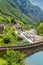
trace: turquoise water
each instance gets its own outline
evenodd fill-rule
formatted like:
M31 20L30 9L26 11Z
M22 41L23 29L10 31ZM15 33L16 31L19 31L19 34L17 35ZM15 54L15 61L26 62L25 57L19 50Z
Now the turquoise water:
M25 63L26 61L26 65L43 65L43 51L36 53L32 55L27 58L26 57Z

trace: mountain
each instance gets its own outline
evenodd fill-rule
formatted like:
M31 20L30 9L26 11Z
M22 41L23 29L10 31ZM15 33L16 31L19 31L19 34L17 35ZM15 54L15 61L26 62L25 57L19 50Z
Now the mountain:
M5 18L9 17L21 20L22 21L25 23L33 25L37 24L38 21L43 20L43 12L39 7L35 6L28 0L0 0L0 15L4 17Z
M38 21L43 20L43 12L39 7L35 6L28 0L13 0L19 8L21 11L21 12L25 14L29 17L35 21Z

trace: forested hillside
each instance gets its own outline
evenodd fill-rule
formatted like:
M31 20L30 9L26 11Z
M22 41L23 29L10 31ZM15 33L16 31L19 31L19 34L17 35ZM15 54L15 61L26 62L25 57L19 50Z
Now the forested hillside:
M0 19L1 19L1 16L3 18L4 16L4 21L7 21L5 20L9 18L13 18L17 20L18 20L18 19L25 23L33 25L38 23L36 22L43 19L43 12L39 7L35 6L33 6L29 0L0 0ZM1 20L0 20L0 21L1 21Z

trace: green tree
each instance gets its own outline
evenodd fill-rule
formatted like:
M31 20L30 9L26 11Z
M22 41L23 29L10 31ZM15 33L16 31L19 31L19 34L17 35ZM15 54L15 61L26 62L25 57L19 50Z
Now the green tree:
M36 31L38 35L42 35L43 37L43 22L41 23L37 26L37 27Z
M26 28L23 29L27 30L31 29L31 26L27 24L28 25L23 26Z
M27 56L24 54L19 53L21 52L11 50L7 50L6 54L4 56L4 60L5 58L8 62L8 65L15 65L13 64L17 65L18 64L19 65L20 61L21 61Z
M11 20L11 23L16 24L16 22L13 17Z

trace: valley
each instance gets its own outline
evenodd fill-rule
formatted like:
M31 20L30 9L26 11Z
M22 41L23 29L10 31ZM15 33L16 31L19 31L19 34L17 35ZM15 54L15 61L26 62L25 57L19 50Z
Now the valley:
M37 4L35 5L29 0L0 0L0 65L43 65L43 60L42 62L43 58L42 60L43 57L43 51L42 53L43 49L43 11L39 6L38 8ZM39 61L38 61L40 57L41 60Z

